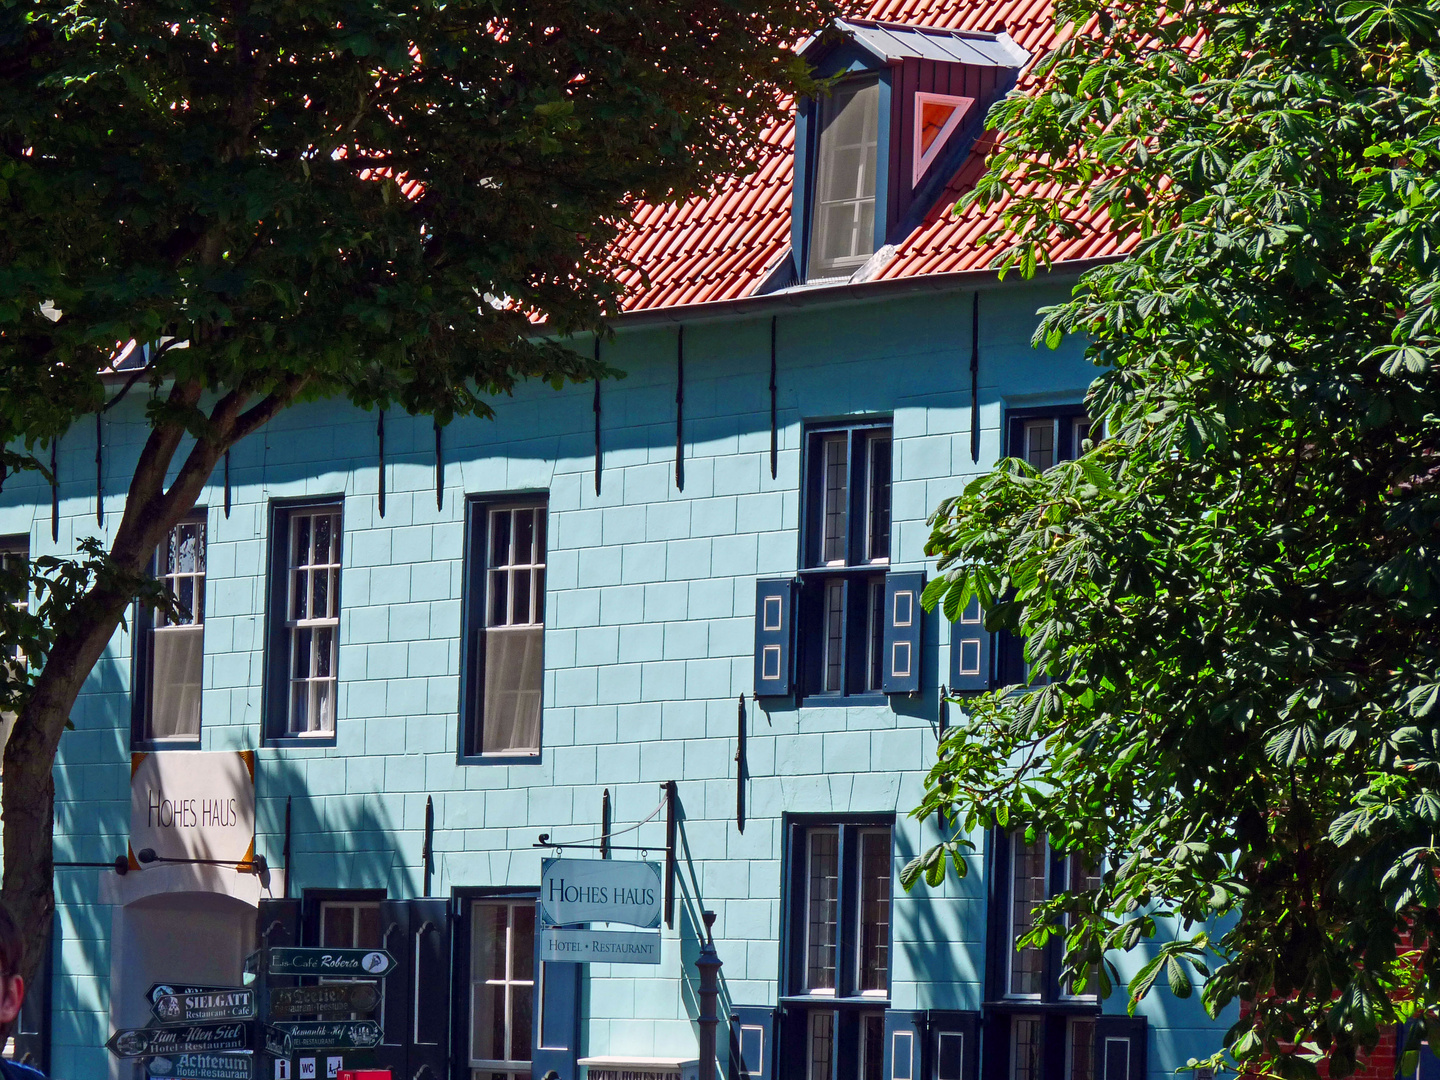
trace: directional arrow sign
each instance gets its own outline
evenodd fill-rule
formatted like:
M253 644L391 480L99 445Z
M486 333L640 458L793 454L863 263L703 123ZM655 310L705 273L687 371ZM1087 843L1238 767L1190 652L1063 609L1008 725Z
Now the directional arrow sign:
M180 1080L252 1080L253 1059L250 1053L211 1053L195 1054L186 1053L173 1056L161 1056L150 1058L145 1065L150 1077Z
M152 1001L151 1011L160 1024L169 1025L240 1019L253 1019L256 1015L256 998L253 989L229 988L219 991L162 994Z
M311 948L287 948L270 949L268 971L272 975L367 976L374 978L382 978L390 974L396 966L396 959L386 950Z
M116 1031L106 1043L107 1048L118 1057L171 1056L184 1053L197 1053L249 1049L253 1040L253 1027L249 1022L240 1021L230 1023L195 1025L167 1028L121 1029Z
M377 1007L379 1000L378 986L372 982L359 981L272 989L270 996L270 1019L275 1020L304 1016L323 1016L339 1013L338 1019L345 1019L355 1013L368 1013Z
M152 1003L156 1002L161 996L172 995L182 995L204 993L216 993L242 989L237 987L214 985L205 985L170 983L153 983L146 993L146 1000Z
M379 1044L383 1035L379 1024L374 1021L323 1021L275 1023L272 1028L288 1037L292 1052L327 1049L369 1049Z
M291 1046L290 1039L287 1033L278 1030L273 1026L267 1024L264 1028L264 1052L274 1057L288 1059L291 1052Z

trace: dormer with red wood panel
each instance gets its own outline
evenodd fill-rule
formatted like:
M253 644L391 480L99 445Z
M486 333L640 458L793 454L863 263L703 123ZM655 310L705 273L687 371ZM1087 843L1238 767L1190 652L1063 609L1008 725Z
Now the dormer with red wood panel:
M821 78L834 79L828 95L801 101L797 107L790 253L757 291L768 292L798 285L868 279L884 260L888 249L913 232L933 209L981 132L986 110L1012 87L1030 55L1004 33L945 30L859 19L837 19L828 29L803 43L798 51Z

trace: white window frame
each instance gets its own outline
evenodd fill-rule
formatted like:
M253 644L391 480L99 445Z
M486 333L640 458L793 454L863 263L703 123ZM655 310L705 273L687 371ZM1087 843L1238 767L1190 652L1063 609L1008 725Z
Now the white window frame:
M1067 1018L1065 1033L1064 1060L1065 1080L1095 1080L1096 1066L1096 1016L1072 1016ZM1075 1028L1083 1024L1089 1025L1091 1029L1091 1047L1089 1076L1075 1076L1074 1065Z
M1006 914L1007 946L1005 976L1005 998L1013 1000L1031 1000L1038 1001L1043 998L1043 989L1035 993L1020 993L1013 990L1014 964L1016 956L1016 945L1019 935L1015 917L1015 888L1017 879L1018 849L1024 838L1024 829L1011 831L1009 839L1010 850L1009 869L1009 890ZM1051 884L1050 851L1048 838L1042 836L1038 839L1042 850L1042 864L1044 871L1044 895L1049 897Z
M470 904L471 950L469 980L469 998L467 1014L467 1041L471 1042L469 1064L473 1078L482 1073L504 1073L516 1080L530 1075L537 1039L532 1033L532 1061L481 1059L474 1056L473 1037L477 987L504 986L504 1037L506 1047L513 1046L513 1003L515 987L530 987L532 991L532 1023L536 1032L541 1029L538 1010L543 990L533 978L526 979L514 978L515 911L522 908L534 913L534 900L520 901L477 899ZM477 946L477 921L482 910L502 907L507 911L504 947L503 978L475 980L474 959ZM537 934L540 928L537 919L535 929Z
M884 567L891 563L891 554L874 555L875 528L874 515L875 478L878 471L875 459L877 446L884 444L890 451L889 481L890 495L889 527L886 538L888 550L893 542L894 522L893 502L894 440L892 427L886 435L873 435L866 438L865 504L865 528L864 541L867 551L867 561L872 565Z
M830 902L834 904L835 915L833 940L828 946L834 953L832 968L834 974L833 981L837 982L840 973L839 932L842 916L843 882L839 880L841 856L841 833L838 825L817 825L804 831L806 851L805 855L804 946L803 957L805 993L814 996L835 996L838 987L814 987L810 985L811 930L813 925L811 914L812 896L814 851L812 840L816 834L825 833L833 835L835 839L836 879L836 895Z
M815 122L814 152L816 161L806 272L807 279L814 280L847 276L870 259L876 250L875 229L878 216L886 212L879 200L878 172L881 165L880 129L885 119L880 114L879 79L861 77L853 80L853 85L838 87L836 93L845 92L847 96L843 107L837 111L834 95L819 102L813 111ZM870 144L862 143L842 148L829 146L826 139L827 129L846 107L851 107L861 95L873 91L875 95L875 143L868 163L862 158L855 178L861 191L865 186L865 170L868 164L872 194L867 198L859 196L822 200L832 180L832 170L836 155L842 149L862 150ZM870 205L869 217L870 233L863 252L823 260L818 250L827 220L826 207L849 207L853 218L859 207L868 201Z
M336 732L338 685L339 591L343 557L343 515L340 503L288 508L285 519L286 546L285 649L286 666L285 737L332 739ZM303 620L295 616L296 579L301 572L311 575L318 573L334 574L333 584L327 588L327 609L334 614L317 618L311 610ZM298 684L304 684L310 717L316 716L317 688L327 682L330 687L325 714L319 717L320 726L306 730L298 730L294 703ZM308 562L314 553L315 522L324 517L333 517L331 538L334 562ZM311 631L310 661L306 676L296 677L296 653L304 630ZM331 629L329 650L330 673L327 677L318 675L320 630ZM309 548L303 556L296 551L300 522L308 519L311 523ZM313 603L313 587L307 591L307 604Z
M359 900L336 899L321 901L318 928L319 943L322 947L339 948L385 948L384 929L380 928L380 939L375 945L359 940L360 912L374 910L377 914L377 926L380 921L378 916L380 905L379 900ZM347 909L351 911L351 933L349 942L333 942L326 939L326 913L330 910ZM379 1001L374 1017L383 1030L386 1004L385 981L353 977L321 976L318 980L321 984L369 982L375 985ZM362 1015L351 1013L351 1020L363 1019Z
M876 826L857 829L856 852L857 871L856 894L856 944L853 977L860 996L888 999L890 979L892 972L891 937L894 915L893 833L889 827ZM886 907L885 940L885 987L868 990L859 989L863 963L863 948L865 865L865 845L866 837L883 836L890 887Z
M546 594L546 575L549 539L548 498L542 496L528 499L493 503L484 507L483 598L483 631L479 648L488 655L491 634L503 635L512 631L543 631L545 624ZM487 719L484 707L486 688L483 683L477 687L479 694L473 708L480 727L474 734L477 756L494 758L535 757L540 754L543 737L543 696L544 680L542 667L541 686L542 727L538 728L534 746L519 746L487 751L483 749ZM514 524L516 511L532 511L543 528L542 538L531 542L540 550L531 552L532 561L515 562L516 529ZM529 572L529 610L531 622L510 622L514 601L514 584L518 572ZM505 563L492 563L496 519L502 515L509 518L509 543ZM493 584L495 573L504 573L506 580L506 604L505 621L496 621ZM487 656L483 655L478 659L488 672Z
M156 702L155 684L156 642L165 635L191 633L198 633L201 637L202 658L208 578L208 515L198 513L182 520L167 532L163 549L157 552L156 567L158 579L178 598L180 594L179 583L185 579L191 580L194 608L183 617L186 621L173 621L163 608L154 609L153 623L148 630L151 638L145 672L136 673L143 680L144 702L143 721L145 742L159 745L170 743L194 745L200 733L163 736L156 735L154 711ZM197 530L200 569L195 571L174 571L169 562L176 532L191 526ZM203 659L201 674L203 685Z

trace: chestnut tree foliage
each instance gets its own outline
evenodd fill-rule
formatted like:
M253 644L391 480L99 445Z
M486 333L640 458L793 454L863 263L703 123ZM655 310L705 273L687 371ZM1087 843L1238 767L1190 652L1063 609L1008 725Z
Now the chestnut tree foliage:
M1410 1049L1423 1033L1440 1049L1440 337L1435 300L1440 291L1440 4L1422 0L1066 2L1075 30L1051 57L1038 90L1002 101L990 118L1002 135L988 174L965 200L1004 208L1015 239L1001 263L1030 274L1057 236L1074 235L1088 215L1131 237L1132 255L1085 274L1067 303L1043 311L1036 344L1083 334L1099 371L1086 399L1105 436L1080 457L1042 473L1008 459L937 509L928 549L940 568L925 597L951 618L978 596L989 628L1025 638L1029 684L963 700L964 719L943 740L919 816L937 815L954 837L916 859L903 878L941 880L975 828L1022 828L1105 860L1101 886L1049 899L1030 942L1063 936L1067 975L1111 988L1115 950L1140 949L1146 961L1128 986L1132 1006L1158 983L1182 998L1199 990L1212 1014L1238 1001L1242 1017L1224 1039L1230 1063L1289 1077L1345 1076L1387 1025L1412 1020Z
M588 380L604 370L555 342L570 332L600 329L621 295L613 240L638 201L675 201L763 163L758 138L804 75L786 46L824 21L820 0L0 0L0 451L5 469L45 466L47 444L125 395L147 398L148 439L134 460L123 516L76 557L34 559L28 584L5 574L2 590L32 589L31 612L0 609L0 647L23 649L30 665L0 665L0 706L20 713L4 754L4 898L16 909L31 945L30 972L52 906L52 763L76 695L135 596L157 597L145 574L158 542L190 509L225 450L293 403L330 397L449 419L484 414L520 380ZM106 376L118 342L149 346L139 369Z

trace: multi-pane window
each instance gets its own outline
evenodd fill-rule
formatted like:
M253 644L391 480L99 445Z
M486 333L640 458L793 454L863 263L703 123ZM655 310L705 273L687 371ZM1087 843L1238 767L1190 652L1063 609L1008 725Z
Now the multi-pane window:
M274 508L271 545L270 624L266 670L267 704L267 732L270 738L315 739L334 737L336 727L338 683L338 649L343 526L339 501L303 505L279 505Z
M204 515L181 522L172 528L156 553L155 573L175 598L176 611L157 608L139 627L145 638L141 651L144 704L139 735L145 743L194 742L200 737L206 595L207 530Z
M1013 833L1011 842L1010 941L1017 944L1034 926L1033 908L1048 897L1048 847L1043 836L1033 841L1026 841L1023 832ZM1036 946L1023 946L1011 951L1007 995L1015 997L1040 997L1043 989L1044 975L1044 950Z
M1002 878L1001 903L994 909L991 927L993 955L1000 965L998 996L1016 1004L995 1015L996 1035L1006 1052L1005 1080L1039 1080L1053 1076L1071 1080L1094 1080L1095 1021L1100 1009L1093 976L1079 994L1062 977L1063 941L1055 937L1044 946L1018 946L1019 941L1035 926L1034 908L1060 891L1083 891L1100 886L1100 865L1083 855L1052 850L1044 834L1027 841L1024 830L1018 829L997 838L997 869ZM1025 1011L1042 1006L1047 1010L1042 1015Z
M811 993L834 994L836 982L836 955L839 915L839 828L815 828L808 832L806 917L807 921L806 958L806 990Z
M880 692L884 681L885 575L891 560L891 429L887 426L865 425L852 427L813 430L808 434L806 499L801 604L801 637L802 691L807 694L852 695Z
M1092 438L1092 423L1081 404L1011 411L1007 417L1006 456L1022 459L1038 471L1047 470L1062 462L1072 460L1085 450L1086 442ZM1008 631L1001 631L996 638L995 676L999 684L1029 685L1043 682L1048 678L1025 658L1025 640Z
M1065 406L1047 409L1018 411L1010 413L1007 452L1008 456L1021 458L1037 470L1044 471L1062 461L1071 460L1084 452L1086 442L1092 438L1092 422L1081 406Z
M547 510L545 500L533 497L522 501L500 503L472 500L470 562L467 586L467 666L462 713L465 753L470 756L536 756L540 753L544 663Z
M878 162L879 109L879 82L871 78L845 81L819 103L819 133L816 142L817 172L808 273L810 279L847 274L865 262L875 249L876 182Z
M334 948L361 948L376 949L384 947L379 901L334 900L320 902L319 946ZM372 982L378 989L381 1000L374 1017L383 1024L384 1002L383 981L359 979L351 977L322 977L318 981L326 983ZM351 1019L369 1019L370 1015L352 1014Z
M24 536L0 537L0 602L17 611L24 612L28 610L28 538ZM0 657L0 664L4 664L12 676L20 676L25 664L25 656L17 646ZM3 752L16 718L15 712L0 711L0 760L3 760Z
M1095 1050L1095 1021L1093 1017L1069 1017L1067 1021L1066 1060L1065 1080L1093 1080L1095 1072L1094 1054Z
M532 1034L535 994L534 974L535 902L477 901L471 905L472 933L469 1012L471 1080L518 1080L531 1076Z
M887 824L819 824L794 826L787 888L793 913L786 984L789 992L785 1022L800 1028L786 1045L804 1054L804 1059L784 1062L780 1075L804 1076L804 1080L880 1080L884 1045L884 1007L889 995L890 919L892 872L891 827ZM837 1045L853 1048L843 1055L837 1053Z
M339 506L296 509L288 517L289 582L286 627L289 640L289 683L287 735L331 735L335 730L339 601L339 578L341 566L341 516Z

